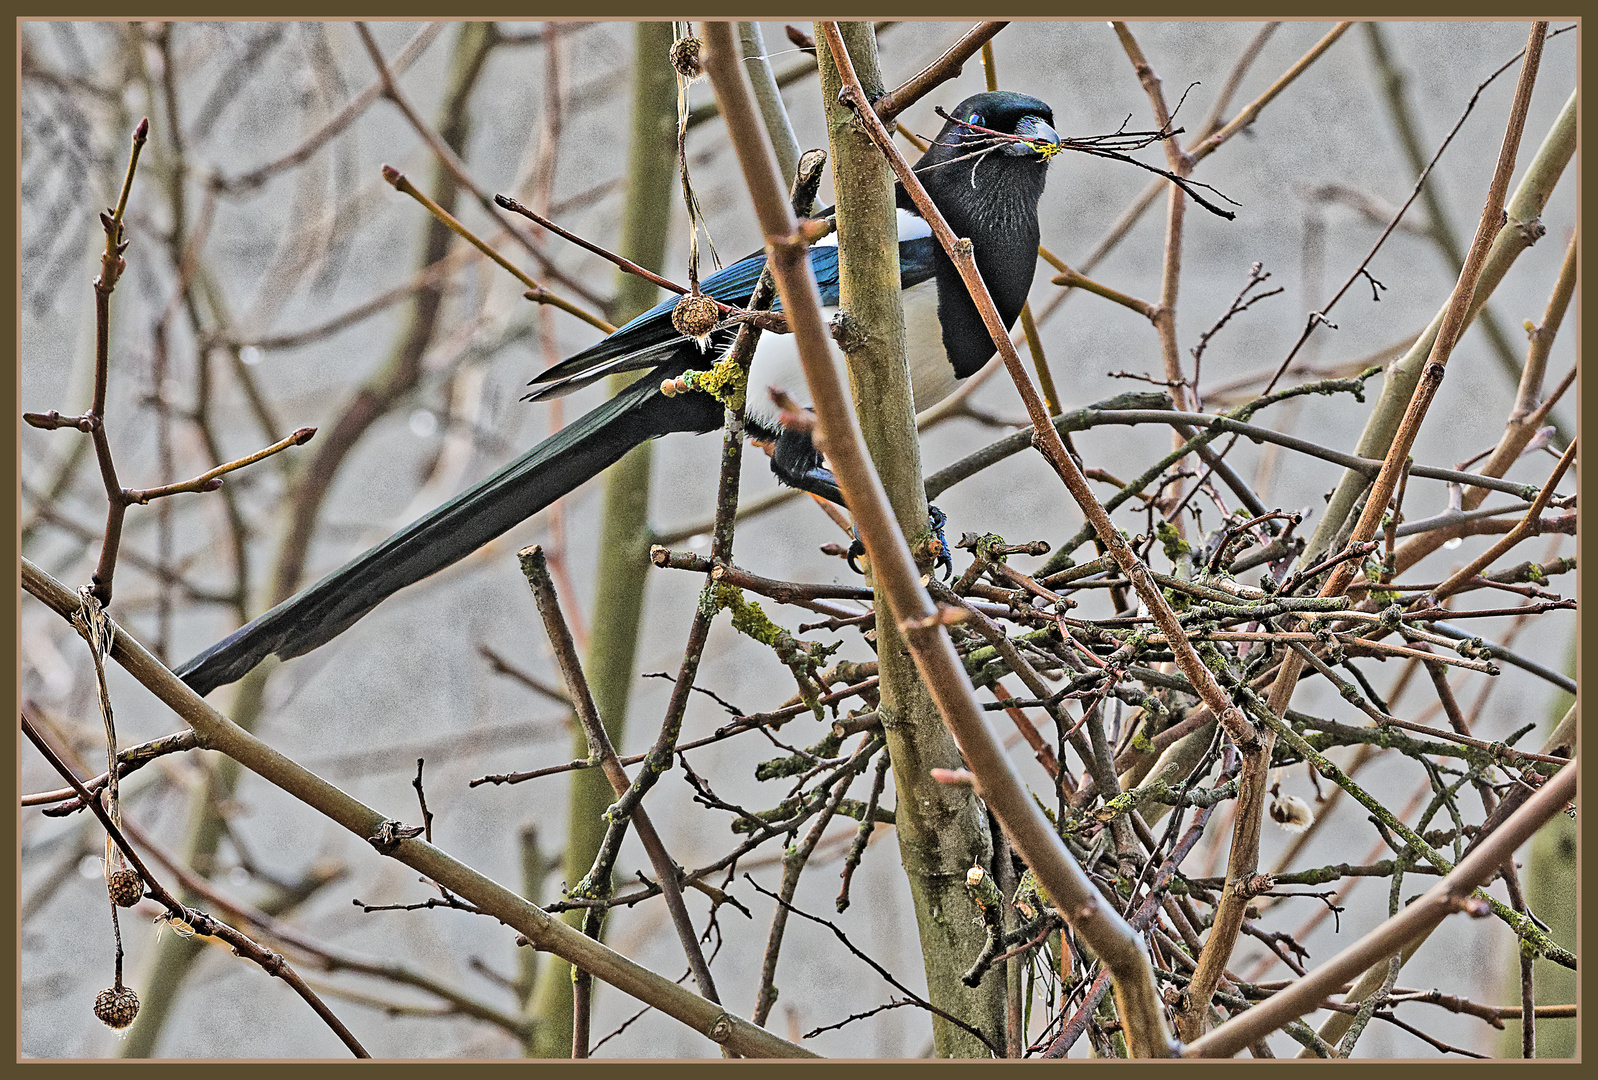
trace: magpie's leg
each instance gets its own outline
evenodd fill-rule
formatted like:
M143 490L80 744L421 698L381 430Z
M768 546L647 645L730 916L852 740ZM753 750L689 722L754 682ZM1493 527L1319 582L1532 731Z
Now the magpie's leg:
M949 544L943 531L947 520L945 513L934 505L929 505L929 524L935 549L934 570L942 569L945 582L953 575L953 563Z
M750 426L756 437L773 445L771 463L772 471L784 485L810 492L841 506L845 504L835 479L807 432L783 427L765 420L750 417ZM941 569L945 580L952 576L953 565L944 531L946 516L937 506L929 506L929 524L934 552L934 570ZM864 573L855 560L864 553L864 546L855 538L846 556L849 566L857 573Z
M953 569L952 557L944 531L946 516L937 506L929 505L928 522L931 535L929 546L934 554L933 563L934 571L942 570L945 582L952 577ZM866 551L860 540L855 539L851 544L846 555L847 564L857 573L865 573L854 561Z
M786 486L809 492L847 509L841 492L834 476L825 464L807 432L787 428L770 419L751 413L746 416L746 425L751 439L771 448L771 469L780 482Z

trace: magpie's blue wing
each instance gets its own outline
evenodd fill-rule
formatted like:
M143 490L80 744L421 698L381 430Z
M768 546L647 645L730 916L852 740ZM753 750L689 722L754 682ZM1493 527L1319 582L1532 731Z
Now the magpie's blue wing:
M700 348L673 327L670 313L680 298L673 295L624 325L596 344L550 368L531 381L538 388L528 399L541 400L566 394L609 374L649 368L679 357L686 351L705 356L706 366L730 344L731 332L714 333L706 347ZM746 307L767 261L764 252L758 252L720 270L701 282L702 290L721 303L739 307ZM837 247L816 245L809 250L809 260L825 305L836 305L838 289Z
M531 381L537 389L528 398L536 401L564 395L612 373L644 369L673 361L695 367L707 366L730 346L735 329L716 331L702 347L673 328L670 315L679 298L672 295L594 345L547 370ZM900 208L897 215L900 240L901 288L909 288L933 277L939 249L926 222L912 212ZM701 283L702 290L723 304L746 307L766 263L766 255L759 251L719 271ZM809 249L808 256L823 306L834 307L838 304L838 251L835 238L829 237ZM780 299L772 308L780 311ZM819 216L829 216L830 208Z

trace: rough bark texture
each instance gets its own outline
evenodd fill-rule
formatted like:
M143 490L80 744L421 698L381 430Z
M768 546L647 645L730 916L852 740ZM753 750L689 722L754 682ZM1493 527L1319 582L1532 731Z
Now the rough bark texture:
M989 978L973 991L959 979L986 942L981 916L964 889L968 867L990 864L991 842L974 795L969 789L938 784L929 776L932 768L961 768L960 755L937 710L881 595L876 599L881 712L895 779L897 836L914 903L930 1002L982 1030L994 1045L1003 1047L1005 1027L1004 978ZM848 377L864 437L901 529L911 540L928 534L928 518L904 345L903 319L898 292L897 237L890 167L836 99L842 82L824 49L821 70L839 213L841 307L851 320ZM883 92L871 24L849 23L841 27L856 69L869 95ZM990 1050L966 1031L934 1017L935 1054L940 1057L990 1057Z

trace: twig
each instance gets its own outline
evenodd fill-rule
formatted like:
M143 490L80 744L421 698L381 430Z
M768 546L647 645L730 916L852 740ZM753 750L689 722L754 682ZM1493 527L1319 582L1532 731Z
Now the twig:
M522 571L532 590L549 637L566 681L572 704L588 740L592 757L597 758L618 798L627 792L631 784L617 757L595 707L572 638L562 613L541 547L533 546L518 552ZM719 1002L713 980L682 897L678 867L666 851L646 812L639 806L633 810L631 821L651 860L680 941L702 996L713 1002Z
M317 1014L357 1058L371 1057L356 1038L285 961L283 957L266 949L235 929L201 912L185 907L154 878L97 798L89 793L70 769L39 734L24 711L20 716L23 732L56 771L68 781L99 819L109 838L140 876L149 895L165 908L170 918L189 927L197 934L217 937L228 943L237 954L251 960L272 976L283 979Z
M864 812L858 829L847 853L840 876L843 881L834 905L840 914L848 908L850 901L849 892L853 875L876 828L876 812L879 798L885 786L886 775L891 764L891 757L884 753L879 758Z
M850 952L873 968L881 977L897 990L909 997L917 1006L963 1029L987 1045L995 1055L1000 1055L1000 1049L994 1046L982 1032L947 1012L938 1008L906 987L885 968L853 944L839 927L829 920L808 913L794 906L786 899L764 888L747 873L743 877L757 891L775 900L783 910L828 928Z
M1438 585L1432 594L1438 601L1451 594L1494 562L1498 557L1535 532L1541 514L1554 494L1556 486L1573 462L1579 439L1573 439L1567 447L1558 464L1523 517L1508 534L1482 554Z
M479 644L478 653L487 661L494 672L511 678L544 697L566 707L571 707L570 697L557 687L538 678L509 663L503 656L485 644Z
M518 931L533 945L554 953L737 1052L754 1057L813 1057L810 1051L775 1036L589 938L536 905L439 850L416 839L400 839L388 854ZM379 834L385 817L279 753L219 713L159 663L126 630L117 629L112 656L195 729L204 747L217 750L363 839ZM77 607L77 596L24 557L22 561L22 586L65 618Z
M466 240L515 277L527 287L527 298L563 310L607 334L616 330L614 326L547 289L511 263L448 212L414 186L403 173L385 164L382 168L383 179L398 191L411 196L451 230Z
M1449 915L1469 908L1469 896L1478 886L1490 880L1504 860L1550 818L1559 813L1576 792L1576 762L1575 758L1427 893L1342 952L1284 990L1187 1045L1182 1052L1184 1057L1228 1057L1289 1021L1315 1009L1326 994L1336 991L1344 982L1397 952L1407 943L1431 931Z
M768 935L752 1019L764 1026L777 999L775 977L781 946L784 940L787 915L802 872L845 795L870 757L884 748L885 742L878 736L867 738L846 767L842 769L814 822L801 843L786 850L783 857L783 872L778 894L779 910L775 913ZM874 826L874 803L863 818L861 828L869 832Z
M181 493L214 491L223 486L220 477L228 473L255 463L291 447L305 445L316 433L317 429L313 427L303 427L278 442L244 457L225 463L189 480L149 489L130 489L123 492L123 497L131 504L146 504L154 499Z
M194 732L186 730L118 751L118 777L125 777L157 758L172 753L185 752L198 746ZM84 809L87 804L77 797L75 786L56 790L23 795L19 801L19 806L61 804L43 812L48 816L61 816ZM107 785L108 774L103 773L83 783L83 787L94 796Z
M891 124L899 114L939 85L960 75L964 63L973 56L1002 29L1009 24L1004 21L979 23L929 65L899 86L884 94L871 105L884 124Z

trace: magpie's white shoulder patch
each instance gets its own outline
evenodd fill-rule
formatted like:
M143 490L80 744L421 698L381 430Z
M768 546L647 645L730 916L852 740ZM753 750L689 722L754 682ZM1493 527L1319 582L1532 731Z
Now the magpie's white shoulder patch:
M932 237L932 227L918 214L898 207L896 213L898 239L901 243L910 240ZM838 243L836 229L815 243L815 247L836 247Z
M916 239L931 237L933 233L930 224L917 213L899 207L896 211L898 232L898 238L900 242Z

